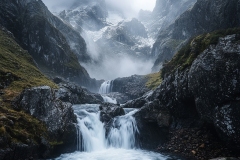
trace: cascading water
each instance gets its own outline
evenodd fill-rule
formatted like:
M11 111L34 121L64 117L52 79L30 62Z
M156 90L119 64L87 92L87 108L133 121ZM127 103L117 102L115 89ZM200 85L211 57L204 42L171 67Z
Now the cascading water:
M114 98L108 97L110 96L104 95L110 93L112 90L113 81L111 80L112 81L108 80L110 81L106 81L102 83L100 88L99 91L100 95L101 93L103 100L104 98L104 102L113 103L113 104L117 104L117 100Z
M130 110L128 109L125 111L127 114L123 116L115 117L113 121L107 136L105 135L106 131L103 124L100 120L99 105L88 104L84 105L77 105L73 106L73 108L78 120L78 134L79 132L78 141L78 151L70 154L64 154L60 156L57 160L105 160L167 160L169 157L154 152L137 149L136 140L135 136L138 132L136 121L133 115L137 110L135 109Z
M112 90L112 82L114 81L110 80L108 81L106 81L102 83L100 88L99 91L100 94L107 94L111 92Z
M139 131L138 130L135 118L132 115L138 110L134 110L126 114L126 115L114 118L112 125L112 127L107 138L108 142L108 146L119 148L131 149L135 148L136 144L135 134Z

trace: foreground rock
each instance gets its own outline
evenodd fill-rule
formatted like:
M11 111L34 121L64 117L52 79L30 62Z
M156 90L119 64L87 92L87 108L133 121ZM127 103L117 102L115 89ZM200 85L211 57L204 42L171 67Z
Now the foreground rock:
M142 107L140 111L136 113L136 117L138 120L139 129L144 125L144 130L151 129L150 125L145 125L151 122L160 127L160 129L167 128L175 133L168 136L172 141L175 135L177 140L181 130L182 129L186 131L184 133L187 137L188 141L184 140L172 145L168 140L168 145L167 150L172 152L176 151L182 154L188 152L187 155L200 160L203 155L203 159L207 159L222 156L239 156L238 152L240 149L239 142L240 132L239 128L240 116L239 107L240 101L239 97L240 93L240 75L238 71L240 68L239 59L240 61L239 43L240 35L229 35L223 38L220 38L216 45L212 45L199 55L192 64L184 69L181 69L181 66L173 72L166 74L162 83L153 93L153 94L146 98L141 98L133 103L127 103L129 108L133 104L142 104ZM210 147L209 150L204 150L201 156L198 156L197 146L194 150L194 145L201 145L201 136L193 136L194 131L190 132L192 128L198 128L195 130L203 131L206 126L212 129L211 134L218 140L214 141L206 140L207 145L216 147L215 149L224 151L226 145L228 152L218 152L218 154L207 154L214 150ZM182 145L185 149L184 145L186 142L192 150L190 154L188 150L179 150L176 145ZM148 142L141 140L144 147L148 148ZM158 140L158 144L162 144L162 140ZM156 127L155 132L159 131L158 127ZM213 144L219 141L219 145ZM150 135L155 136L153 131ZM160 150L164 151L166 148Z
M117 116L125 115L125 113L123 109L123 108L118 105L117 105L110 103L104 103L99 106L100 112L100 120L106 124L107 123L113 118Z
M50 147L51 146L47 146L46 150L49 150L48 152L54 152L50 155L58 154L66 152L72 152L76 150L76 139L77 139L75 123L77 122L76 118L73 112L72 105L71 103L63 102L56 97L56 92L48 86L44 86L42 87L38 87L27 89L18 97L14 103L14 108L18 110L22 110L43 122L44 122L47 128L47 135L48 139L45 139L46 143L52 142L57 146L52 146L54 150L50 151ZM48 144L43 144L46 145Z

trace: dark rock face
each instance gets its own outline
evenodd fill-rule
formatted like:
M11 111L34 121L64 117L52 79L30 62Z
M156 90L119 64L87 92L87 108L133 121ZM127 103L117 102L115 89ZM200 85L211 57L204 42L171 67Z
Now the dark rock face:
M130 77L118 78L113 81L112 88L112 92L117 92L122 93L129 97L131 99L139 98L140 97L150 90L146 86L147 78L144 76L134 75Z
M125 115L125 113L122 107L119 106L114 104L108 103L104 103L100 105L99 108L101 112L100 113L100 120L106 124L115 117L118 116Z
M136 113L136 115L142 115L142 119L137 117L140 127L146 123L151 122L155 122L156 126L167 127L174 129L200 127L206 123L211 125L219 136L221 140L225 142L230 149L235 150L239 150L239 138L240 134L239 129L239 95L240 87L239 82L240 76L238 71L240 68L239 62L240 56L238 39L239 41L239 35L230 35L219 39L218 45L212 45L198 56L197 59L193 62L192 66L182 71L178 69L175 73L165 77L162 83L153 93L153 94L146 98L139 98L138 103L143 106L141 110ZM127 103L128 107L137 103L138 102ZM144 114L140 113L144 111ZM147 124L145 130L147 130Z
M138 136L140 147L147 149L155 149L157 145L161 144L165 142L166 142L168 134L168 129L167 129L170 125L170 115L168 111L166 109L159 107L159 101L154 101L150 103L146 103L134 116L136 120L139 131L139 138Z
M86 45L82 37L75 31L49 12L44 4L40 1L23 1L25 0L18 1L12 0L10 1L6 0L2 0L0 6L0 16L1 24L10 31L11 31L18 41L21 46L29 52L37 64L41 71L50 77L58 75L84 86L89 87L95 87L95 81L90 78L86 70L79 64L78 59L76 55L80 58L87 59L86 54ZM71 42L71 45L67 44ZM72 52L75 51L75 54Z
M231 28L239 26L240 22L239 17L240 13L239 6L239 1L237 0L226 1L222 0L211 0L213 1L205 0L198 0L193 7L189 10L185 12L171 25L164 30L160 32L156 41L152 49L152 55L156 55L158 57L153 67L153 70L158 70L162 63L166 60L170 60L177 51L183 42L192 37L205 32L210 32L214 30Z
M86 104L84 103L93 104L98 104L103 102L103 99L100 94L98 94L92 93L87 90L80 87L74 84L70 83L63 83L59 84L59 86L60 88L55 90L56 94L56 98L57 98L64 102L69 102L73 104Z
M15 100L14 105L15 109L19 110L23 110L46 124L48 137L49 137L50 141L61 144L54 148L51 152L51 156L66 152L72 152L76 150L76 138L77 140L76 129L74 123L77 123L76 118L73 112L72 106L70 103L64 102L56 98L56 94L54 90L47 86L37 87L31 89L27 89ZM70 140L69 137L73 137ZM45 148L48 149L50 148Z
M237 107L239 103L239 98L240 82L239 84L240 75L238 71L240 68L239 60L240 58L239 45L236 41L240 39L239 35L232 35L220 38L219 42L216 46L212 46L207 50L204 51L193 63L189 72L189 90L194 94L195 98L196 107L201 118L214 124L219 133L224 139L226 142L238 148L239 140L237 140L240 134L239 125L240 120L239 117L239 107ZM206 76L210 74L212 76Z
M196 1L197 0L157 0L156 3L155 7L152 13L146 12L148 11L142 11L142 9L139 13L139 19L145 24L148 29L149 33L154 37L157 37L158 33L159 32L164 30L165 29L176 20L179 16L180 15L191 7L193 6Z

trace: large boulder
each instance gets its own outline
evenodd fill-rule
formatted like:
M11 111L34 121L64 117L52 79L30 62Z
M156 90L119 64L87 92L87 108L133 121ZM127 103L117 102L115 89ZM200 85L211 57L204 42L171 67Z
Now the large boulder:
M111 121L114 117L119 116L125 115L125 113L122 107L121 106L110 103L104 103L99 106L100 112L100 120L106 124Z
M150 90L150 89L146 87L146 83L148 80L148 78L146 76L134 75L129 77L118 78L114 80L113 79L112 86L112 92L117 92L122 93L129 97L129 99L133 99L138 98L142 96L147 92Z
M79 86L72 83L61 83L59 84L58 84L60 88L55 90L56 94L56 98L57 98L64 102L69 102L73 104L98 104L103 102L104 101L101 95L96 93L92 93L85 89Z
M54 147L52 151L51 156L66 152L72 152L76 150L77 131L76 130L75 123L77 123L76 117L74 114L71 103L63 102L61 100L56 98L56 94L54 90L47 86L43 86L41 87L36 87L29 89L24 90L19 97L18 96L13 105L16 110L22 110L43 122L44 122L47 128L47 134L50 142Z

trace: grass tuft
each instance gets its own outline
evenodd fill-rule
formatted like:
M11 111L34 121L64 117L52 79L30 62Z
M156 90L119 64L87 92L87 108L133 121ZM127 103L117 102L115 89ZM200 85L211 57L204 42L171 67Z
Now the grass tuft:
M146 75L146 76L148 80L146 83L146 86L150 89L154 90L155 89L162 83L161 72L156 72L158 73L154 73Z

